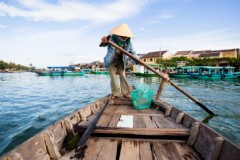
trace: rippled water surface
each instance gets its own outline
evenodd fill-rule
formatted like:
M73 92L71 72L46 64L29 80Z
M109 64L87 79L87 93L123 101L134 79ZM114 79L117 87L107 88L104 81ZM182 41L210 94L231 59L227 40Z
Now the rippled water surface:
M109 79L109 75L89 75L74 77L44 77L38 76L34 73L0 73L0 155L1 155L45 128L54 122L64 117L74 111L110 93ZM181 93L173 87L169 85L165 85L161 98L165 101L175 106L181 110L189 114L198 120L203 121L208 125L235 143L240 147L240 79L230 80L208 80L186 79L171 79L185 90L204 104L218 116L211 118L207 117L207 113ZM159 87L160 79L156 77L143 78L143 77L128 76L129 83L133 85L140 82L149 84L152 89L156 93Z

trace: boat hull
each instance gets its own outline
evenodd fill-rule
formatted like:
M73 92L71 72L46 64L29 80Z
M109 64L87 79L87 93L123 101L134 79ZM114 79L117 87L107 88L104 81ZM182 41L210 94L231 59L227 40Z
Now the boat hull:
M220 75L222 74L214 75L215 74L211 75L205 74L207 75L199 74L194 74L192 75L194 78L201 79L235 79L239 77L240 76L232 74L228 74Z
M109 74L109 72L107 71L94 71L91 73L96 74Z
M137 76L146 77L158 77L156 74L152 73L141 73L133 72L132 74Z
M40 76L82 76L86 73L84 72L38 72L37 74Z
M191 78L194 77L190 74L174 73L168 73L170 77L179 78Z
M157 157L154 159L193 159L197 160L202 159L225 159L238 160L240 156L240 149L222 136L201 122L200 122L167 103L160 100L153 100L152 107L142 110L135 110L132 105L131 99L123 98L109 100L111 101L103 112L88 140L86 145L87 147L84 151L84 159L123 159L127 160L138 159L152 159L152 157ZM50 126L11 151L0 157L0 160L11 159L31 160L48 159L57 159L61 160L66 159L76 156L76 145L80 138L83 132L85 132L87 127L95 121L96 115L100 113L108 97L106 96L76 111L59 121Z

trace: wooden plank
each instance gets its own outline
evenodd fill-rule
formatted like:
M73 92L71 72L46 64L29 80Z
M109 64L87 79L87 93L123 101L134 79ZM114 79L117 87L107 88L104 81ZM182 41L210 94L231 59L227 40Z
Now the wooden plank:
M88 140L87 146L88 146L85 152L85 156L84 156L83 160L89 160L96 159L98 154L99 153L101 149L103 144L101 143L99 143L101 142L96 140L98 139L92 138Z
M155 122L153 122L150 116L144 116L144 120L145 122L146 128L158 128Z
M190 134L190 130L186 129L180 129L162 128L147 128L149 129L143 128L114 128L104 127L102 128L96 127L93 133L110 134L118 134L133 135L137 135L154 136L189 136ZM76 128L80 134L82 132L84 131L86 127L84 126L79 126Z
M121 140L129 141L144 142L149 142L147 143L156 142L171 142L180 143L184 143L185 145L186 141L187 140L173 139L152 139L150 138L146 139L138 137L134 138L130 137L131 138L124 137L120 137L122 136L118 137L116 137L118 136L114 137L114 140L123 141ZM107 136L103 139L113 139L113 137L109 136ZM98 138L102 138L104 137L98 137L96 136Z
M209 153L209 149L210 150L213 139L219 136L219 135L210 128L205 126L200 123L200 125L197 138L195 142L193 147L199 152L197 153L200 153L203 158L206 158L208 153Z
M140 159L143 160L152 160L152 153L151 149L150 144L149 142L139 142L139 147Z
M111 116L103 115L101 115L100 119L98 121L96 126L98 126L107 127L110 122Z
M83 159L81 160L94 160L92 159L101 160L109 160L116 159L117 154L117 150L118 140L109 139L101 138L90 138L88 142L88 146L85 152L85 155Z
M120 115L113 115L115 116L111 116L111 119L109 124L108 127L117 127L118 121L119 123Z
M127 105L132 106L133 104L132 105L132 101L127 100L127 101L120 100L118 99L113 99L115 100L111 100L110 104L119 105Z
M221 153L222 148L224 141L225 140L221 137L215 137L213 141L210 149L206 158L208 160L213 160L218 159L218 158Z
M240 156L239 147L235 145L234 145L230 142L226 140L225 140L222 150L222 152L219 158L219 160L227 160L225 159L232 160L238 160Z
M105 139L103 140L102 141L103 145L99 154L98 155L97 160L112 160L116 159L117 153L117 149L118 141L116 140L109 140Z
M129 112L130 113L132 109L132 106L122 105L118 105L118 106L115 111L116 112L112 112L115 113L124 114Z
M153 143L153 151L155 159L164 160L173 160L177 159L175 160L181 159L181 157L178 153L175 147L172 143L166 142L162 142L158 143Z
M175 128L189 128L187 127L183 124L177 124L175 120L176 119L174 119L171 117L165 116L163 117L171 123L174 124Z
M169 121L162 116L156 116L152 117L153 120L159 128L177 128L177 127L176 123L173 123Z
M164 115L160 114L143 114L139 113L133 114L128 114L124 113L124 115L132 115L135 117L135 116L140 117L144 117L142 118L140 118L140 122L143 119L144 123L145 123L145 127L148 128L157 128L155 127L152 126L157 126L160 128L187 128L184 125L180 124L176 124L174 119L170 117L165 117ZM116 114L103 114L106 115L110 116L119 115L123 115L122 113L118 113ZM139 118L136 118L136 124L138 120L137 119ZM153 127L146 127L147 126L151 126ZM110 124L111 122L113 120L110 120ZM142 129L144 126L144 125L141 127ZM148 117L150 118L145 118ZM157 118L152 118L155 117ZM138 128L140 128L139 126ZM166 122L167 121L169 122Z
M111 114L115 113L118 107L119 106L114 105L110 105L106 107L103 113L103 115L107 114L105 115L110 114Z
M133 116L133 128L146 128L145 122L143 117L141 116Z
M133 106L122 105L118 105L117 109L115 113L126 114L142 114L143 113L142 110L137 110L133 108Z
M122 144L121 148L120 157L119 159L122 160L138 160L140 159L139 155L140 157L139 150L139 143L137 142L127 141L123 141Z
M145 113L147 114L143 113L124 113L124 115L130 115L137 116L158 116L163 114L157 114ZM106 113L102 115L108 115L112 116L113 115L123 115L122 113Z
M195 152L193 148L186 145L182 143L173 143L173 144L176 148L179 154L182 158L182 159L187 160L199 160L201 159L197 153Z
M149 109L144 109L141 111L145 114L162 114L163 116L163 112L155 109L153 108L147 108Z

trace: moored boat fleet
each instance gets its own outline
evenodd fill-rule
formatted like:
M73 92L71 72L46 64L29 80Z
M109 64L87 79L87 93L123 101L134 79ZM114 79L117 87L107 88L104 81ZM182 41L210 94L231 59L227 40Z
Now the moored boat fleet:
M104 68L94 69L82 69L78 67L72 66L50 66L52 67L48 67L47 66L48 70L39 71L35 72L40 76L82 76L86 74L108 74L108 70Z
M181 67L169 67L167 72L170 77L179 78L188 78L207 79L229 79L240 78L240 72L235 72L235 67L227 66L223 67L203 66L183 66ZM133 72L133 74L137 76L150 77L157 76L157 75L151 72L144 68L144 69L141 70L141 69L137 72ZM160 72L164 72L164 69L163 69L159 67L156 70Z
M222 67L204 66L182 66L180 67L167 67L168 71L169 72L167 72L170 77L179 78L188 78L207 79L229 79L240 78L240 72L235 72L235 67L227 66ZM86 74L97 74L95 75L109 74L108 70L106 68L90 69L81 69L77 67L73 66L60 66L58 67L48 67L48 71L41 71L35 72L40 76L82 76ZM129 72L132 75L144 77L157 77L157 75L151 71L142 66L138 65L136 65L135 71ZM161 65L149 65L153 68L160 73L163 72L166 68L161 67Z

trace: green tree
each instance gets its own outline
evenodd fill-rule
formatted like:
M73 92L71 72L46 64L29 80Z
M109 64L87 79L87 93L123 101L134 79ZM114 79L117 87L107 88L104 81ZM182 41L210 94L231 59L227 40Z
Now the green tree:
M3 70L8 69L8 63L5 62L1 60L0 63L0 69Z
M14 62L7 63L1 60L0 61L0 70L4 70L8 69L13 70L29 70L29 67L28 67L18 64L12 63Z

